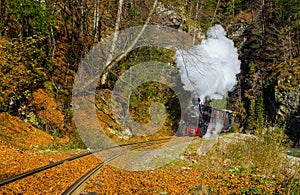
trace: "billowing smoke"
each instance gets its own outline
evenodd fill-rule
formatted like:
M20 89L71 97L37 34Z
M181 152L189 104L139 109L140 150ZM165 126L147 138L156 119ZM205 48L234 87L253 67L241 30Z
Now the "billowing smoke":
M237 50L234 46L233 41L227 38L225 30L223 29L221 25L215 25L208 30L207 35L207 39L203 40L200 45L196 45L188 50L176 50L176 60L181 76L181 80L184 85L184 89L190 91L202 99L202 103L207 96L210 99L222 99L226 91L230 91L234 86L237 83L236 76L240 71L240 62L238 59L238 55Z

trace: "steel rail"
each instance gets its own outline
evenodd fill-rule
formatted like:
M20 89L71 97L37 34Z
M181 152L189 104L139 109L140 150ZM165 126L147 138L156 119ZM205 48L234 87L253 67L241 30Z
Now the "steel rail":
M144 143L166 140L171 139L169 138L166 138L162 139L147 141L132 143L118 145L103 149L95 150L96 151L91 151L81 154L75 155L71 157L43 166L27 171L26 172L11 176L2 180L0 180L0 187L16 181L21 179L35 174L43 171L57 166L69 161L72 161L76 159L81 158L85 156L91 155L91 154L100 152L112 149L119 147L121 147L139 144Z
M80 178L77 180L62 193L62 195L68 195L75 194L79 194L81 189L85 186L84 185L88 179L95 175L101 168L109 162L119 157L128 152L128 150L124 150L126 151L123 151L99 164L95 167L86 173ZM147 143L154 144L154 142L169 140L171 138L167 138L167 139L154 140L150 141L136 143L136 144L140 144ZM131 148L132 150L140 148L145 147L144 145L141 145Z

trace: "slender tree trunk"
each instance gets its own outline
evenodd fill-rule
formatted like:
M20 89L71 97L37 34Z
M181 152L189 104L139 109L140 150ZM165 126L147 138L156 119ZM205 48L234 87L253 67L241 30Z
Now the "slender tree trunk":
M234 19L235 13L235 1L233 0L232 3L232 10L233 8L232 12L232 16Z
M0 0L0 36L2 36L4 31L4 27L6 22L6 4L5 0Z
M116 46L116 42L118 37L120 25L121 20L122 16L122 10L123 4L123 0L119 0L119 5L118 9L116 22L115 25L115 31L114 36L112 42L111 49L109 53L107 58L106 65L107 65L111 62L114 51Z
M220 0L218 0L214 13L213 17L211 21L210 26L212 26L214 22L215 18L217 14L217 11L219 7Z
M261 7L262 21L262 30L264 36L265 33L265 1L263 0L261 2Z
M72 46L75 42L76 38L75 39L76 32L75 28L76 28L75 22L76 14L76 8L75 8L77 5L75 0L74 2L72 2L71 6L72 22L72 32L71 30L72 34Z
M199 5L199 0L197 0L196 6L195 17L194 25L193 40L193 46L195 44L197 29L198 12L199 10L198 11ZM202 3L200 9L201 11L202 8Z
M97 36L99 25L100 9L100 0L95 0L94 3L94 7L93 22L93 36L92 34L93 38L92 36L93 44L97 38Z
M85 17L84 18L85 9L84 11L85 7L84 0L81 0L80 11L80 16L79 21L80 19L79 30L79 39L82 39L83 29L84 29L83 27L84 23L83 25Z
M115 25L115 31L112 42L111 48L109 54L108 54L105 66L107 66L111 63L114 51L115 51L116 43L118 37L120 25L122 14L123 0L119 0L119 5L118 9L116 22ZM107 76L108 73L106 72L102 77L101 83L104 84L105 84Z
M53 25L51 23L50 30L51 34L50 35L50 42L52 45L52 56L53 58L57 47L54 33ZM53 9L51 15L54 16L56 8L56 2L54 2L53 5Z

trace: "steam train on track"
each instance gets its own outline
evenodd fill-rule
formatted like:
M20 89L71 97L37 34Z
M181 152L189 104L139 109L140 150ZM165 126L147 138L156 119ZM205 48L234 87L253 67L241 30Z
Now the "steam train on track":
M233 120L232 111L228 110L217 109L210 106L205 105L201 103L200 98L192 98L192 106L189 107L183 117L183 120L179 122L180 127L178 133L179 136L197 136L204 137L207 133L212 134L218 134L222 132L227 131L231 129Z

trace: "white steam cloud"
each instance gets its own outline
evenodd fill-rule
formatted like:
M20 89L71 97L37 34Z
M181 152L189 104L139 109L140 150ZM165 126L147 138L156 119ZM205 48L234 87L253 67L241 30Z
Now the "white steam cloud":
M200 45L196 45L188 50L176 50L176 60L181 76L181 80L184 85L184 89L194 93L204 101L206 97L213 99L222 99L224 94L232 89L237 82L236 80L236 76L240 71L240 62L238 59L238 55L237 50L234 46L233 41L227 38L225 30L223 29L221 25L215 25L208 30L207 35L207 39L202 41Z

